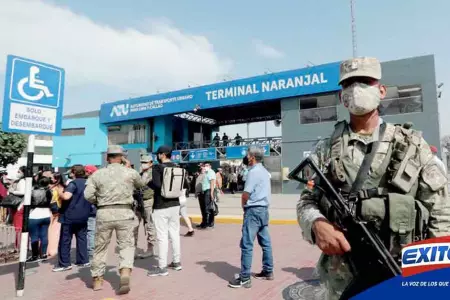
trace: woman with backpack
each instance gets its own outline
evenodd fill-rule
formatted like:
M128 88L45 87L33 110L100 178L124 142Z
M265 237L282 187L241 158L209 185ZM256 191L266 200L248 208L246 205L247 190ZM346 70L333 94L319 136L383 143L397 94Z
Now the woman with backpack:
M39 262L47 259L48 235L48 230L50 223L51 214L50 207L50 203L52 199L52 193L49 188L51 182L50 178L44 177L39 180L38 184L39 185L32 190L29 220L28 224L29 228L31 242L32 256L26 262Z

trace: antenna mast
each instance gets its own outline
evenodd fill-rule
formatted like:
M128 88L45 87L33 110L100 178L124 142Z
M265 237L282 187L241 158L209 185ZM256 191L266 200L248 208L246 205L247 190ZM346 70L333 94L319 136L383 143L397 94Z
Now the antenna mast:
M353 55L353 57L357 57L357 49L356 32L356 28L355 13L355 9L354 4L355 6L355 0L350 0L351 12L351 18L352 36Z

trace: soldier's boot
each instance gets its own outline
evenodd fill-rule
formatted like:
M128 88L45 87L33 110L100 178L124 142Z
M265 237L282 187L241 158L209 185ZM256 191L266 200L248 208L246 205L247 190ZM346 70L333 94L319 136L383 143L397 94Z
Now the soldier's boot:
M119 294L127 294L130 290L130 285L131 269L129 268L123 268L121 269L120 270L120 281Z
M134 259L138 259L142 258L142 253L143 251L139 248L136 246L135 249Z
M98 276L100 277L94 277L93 280L93 289L94 291L98 291L102 289L103 285L103 276Z
M152 244L148 244L147 249L147 251L146 252L141 254L140 257L141 258L146 258L155 256L154 252L154 248Z

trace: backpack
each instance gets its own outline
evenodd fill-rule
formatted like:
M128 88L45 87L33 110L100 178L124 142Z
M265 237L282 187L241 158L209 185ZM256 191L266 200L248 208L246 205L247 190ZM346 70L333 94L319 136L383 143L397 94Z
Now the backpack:
M40 207L44 207L48 205L49 200L47 196L48 189L46 188L36 188L38 189L33 189L31 195L31 205L33 206Z
M163 170L162 182L161 191L161 197L168 199L174 199L178 198L182 195L184 184L186 170L182 168L174 166L166 166Z

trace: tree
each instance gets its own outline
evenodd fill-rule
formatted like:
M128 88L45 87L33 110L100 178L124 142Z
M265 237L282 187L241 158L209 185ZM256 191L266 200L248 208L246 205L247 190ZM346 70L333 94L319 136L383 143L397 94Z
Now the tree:
M5 167L9 164L15 164L21 156L26 146L26 141L25 137L21 134L4 132L0 130L0 165Z
M448 135L444 136L441 140L441 144L443 148L444 147L449 153L450 151L450 135Z

